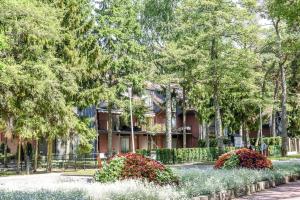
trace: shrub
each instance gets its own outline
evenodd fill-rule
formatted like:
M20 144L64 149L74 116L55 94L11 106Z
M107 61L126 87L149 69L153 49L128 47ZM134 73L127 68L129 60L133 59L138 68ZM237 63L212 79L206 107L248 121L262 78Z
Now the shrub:
M101 170L98 170L95 175L95 180L101 182L113 182L119 179L122 173L124 166L125 158L123 157L115 157L115 158L110 160L109 162L105 163L104 164Z
M187 162L202 161L214 161L219 158L220 153L219 149L216 147L213 147L209 148L188 148L168 149L157 149L156 152L156 159L161 162L165 164L171 164ZM235 147L226 147L224 152L228 152L235 149Z
M138 149L137 148L136 153L146 156L150 156L151 155L151 151L150 150L142 149Z
M150 182L154 182L160 184L174 183L177 182L177 178L170 169L166 167L162 164L157 161L139 154L128 153L126 154L120 154L116 156L111 159L106 163L104 163L103 168L97 171L95 175L95 180L102 182L113 182L117 180L128 179L145 179Z
M230 169L235 168L240 164L239 157L238 155L234 154L230 157L230 158L225 161L223 167L225 169Z
M219 157L215 164L215 168L219 169L222 168L233 168L235 167L240 168L238 167L244 168L259 169L272 168L272 164L270 160L266 157L263 155L253 150L243 148L237 150L226 153Z
M217 147L218 141L216 138L210 138L209 141L209 147ZM207 147L206 140L207 139L201 139L199 140L198 141L198 147L202 148ZM224 145L228 145L232 142L231 141L229 138L225 137L224 136L223 141Z
M281 137L279 136L277 137L263 137L263 141L266 145L270 146L273 145L277 146L281 145ZM251 138L250 141L251 145L255 145L256 143L257 138ZM259 138L258 143L259 146L261 142L261 141Z

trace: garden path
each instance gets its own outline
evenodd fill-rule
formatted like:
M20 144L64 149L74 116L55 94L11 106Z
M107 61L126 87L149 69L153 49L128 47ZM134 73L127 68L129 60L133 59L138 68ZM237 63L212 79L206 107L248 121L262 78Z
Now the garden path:
M256 193L252 195L237 199L235 200L300 200L300 181L296 181L298 182L293 182L270 189Z

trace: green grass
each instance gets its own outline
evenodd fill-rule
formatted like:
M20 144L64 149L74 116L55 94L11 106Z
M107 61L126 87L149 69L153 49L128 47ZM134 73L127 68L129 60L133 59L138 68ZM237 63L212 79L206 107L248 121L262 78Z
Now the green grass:
M18 174L14 171L0 171L0 177L7 176L16 175Z
M274 160L283 160L281 161L295 159L300 159L300 154L295 154L297 155L290 155L283 157L279 156L275 157L269 157L269 159Z
M84 170L72 171L64 172L63 175L74 176L93 176L95 174L96 170L97 169L88 169Z

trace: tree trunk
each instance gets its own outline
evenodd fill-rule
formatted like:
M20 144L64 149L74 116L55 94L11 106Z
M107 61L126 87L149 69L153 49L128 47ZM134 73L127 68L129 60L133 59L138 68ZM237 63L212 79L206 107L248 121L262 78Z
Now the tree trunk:
M199 139L204 140L205 140L206 136L206 129L205 125L206 127L205 122L202 122L201 127L201 138Z
M282 134L282 156L286 156L287 155L288 147L288 143L287 126L287 113L286 109L287 95L287 89L285 73L284 65L282 65L280 66L281 76L282 96L281 102L282 112L281 122Z
M257 133L257 138L255 144L255 146L258 146L259 145L260 135L260 127Z
M172 125L172 112L171 107L172 103L171 94L171 89L170 82L167 86L166 91L166 125L165 148L170 149L172 148L172 137L171 133Z
M245 141L246 141L244 132L243 131L243 125L241 122L239 130L239 134L242 139L243 144L242 144L245 148L246 144Z
M109 103L108 108L108 129L107 127L108 131L107 129L108 133L108 157L111 157L113 153L112 150L112 140L113 136L112 131L112 107Z
M278 79L276 79L275 84L274 94L273 101L272 117L271 122L271 134L274 138L275 137L277 136L276 129L276 114L277 110L276 107L276 103L278 92Z
M30 158L28 150L28 144L29 143L25 142L24 149L23 148L25 160L26 172L26 174L29 175L30 173Z
M7 158L8 144L7 145L8 141L7 136L5 136L4 143L4 158L3 163L4 161L4 167L7 168Z
M217 66L216 62L218 58L217 49L217 42L216 38L213 38L211 44L211 53L210 51L211 60L213 67L213 84L214 102L215 122L215 132L218 143L218 147L220 151L220 152L224 152L223 133L222 127L222 123L220 111L219 98L219 79L218 75Z
M278 54L277 56L280 60L279 64L281 79L282 94L281 99L281 109L282 107L281 114L281 122L282 134L281 132L282 139L282 143L281 152L282 156L286 156L287 154L288 148L288 144L287 125L287 112L286 108L287 96L287 88L285 70L285 63L287 59L287 56L283 54L281 42L280 27L279 25L280 21L278 18L275 22L273 19L273 25L275 29L276 33L277 41L276 39L277 45Z
M183 148L186 148L186 96L185 91L186 93L184 86L183 88L183 101L182 105L183 115Z
M246 127L245 132L245 141L246 147L250 147L251 143L250 145L250 140L249 129L250 128Z
M66 152L65 159L68 160L69 160L70 156L69 158L70 152L70 139L71 138L67 137L66 142Z
M19 137L18 147L18 151L17 166L17 173L19 174L21 170L20 170L21 156L22 141L21 137Z
M7 167L7 161L8 145L8 139L9 135L13 134L12 133L13 125L13 118L10 116L9 116L6 122L6 131L5 136L4 151L4 167Z
M215 133L217 138L218 146L219 149L222 153L224 150L223 137L222 124L220 112L220 109L217 98L216 97L214 101L215 115Z
M34 167L33 171L36 172L38 167L38 163L39 149L39 140L37 137L35 144L35 152L34 163Z
M203 134L206 141L206 147L210 148L208 147L210 147L209 134L209 128L207 123L205 122L203 122Z
M52 138L48 137L47 150L47 172L51 172L52 170L52 150L53 142Z
M243 126L244 125L240 124L239 132L239 136L243 138Z

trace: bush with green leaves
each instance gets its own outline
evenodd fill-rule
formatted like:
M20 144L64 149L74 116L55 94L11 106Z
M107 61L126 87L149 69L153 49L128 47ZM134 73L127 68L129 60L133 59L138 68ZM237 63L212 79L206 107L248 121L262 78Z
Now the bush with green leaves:
M102 168L97 171L95 175L95 180L103 183L108 182L113 182L118 180L131 179L141 179L160 184L169 184L176 183L178 179L174 174L172 170L159 162L150 158L144 156L140 154L129 153L125 154L120 154L114 157L104 164Z
M277 136L278 137L263 137L262 139L265 144L269 146L280 146L282 144L282 140L281 137ZM257 141L257 138L251 138L250 141L251 145L255 145ZM259 138L258 142L258 146L260 146L261 141Z
M165 170L160 170L156 172L156 177L157 183L162 184L160 185L167 184L173 184L178 182L178 178L170 168L165 168Z
M136 153L146 156L150 156L151 152L150 150L142 149L138 149L137 148Z
M210 138L209 141L209 147L217 147L218 142L216 138ZM207 147L206 140L207 139L201 139L199 140L198 141L198 147L202 148ZM226 137L227 138L223 138L223 143L228 146L231 142L231 140Z
M102 169L97 171L95 174L95 180L101 182L113 182L119 179L120 179L124 166L125 158L123 157L116 157L107 162L105 162L102 167Z
M221 154L221 153L217 147L212 147L210 148L187 148L167 149L157 149L156 152L156 159L161 162L165 164L172 164L189 162L210 161L215 161ZM224 152L228 152L231 151L235 149L234 147L226 147Z
M232 169L237 167L238 165L239 167L240 159L239 161L239 156L235 154L233 154L229 159L224 162L223 168L226 169Z

